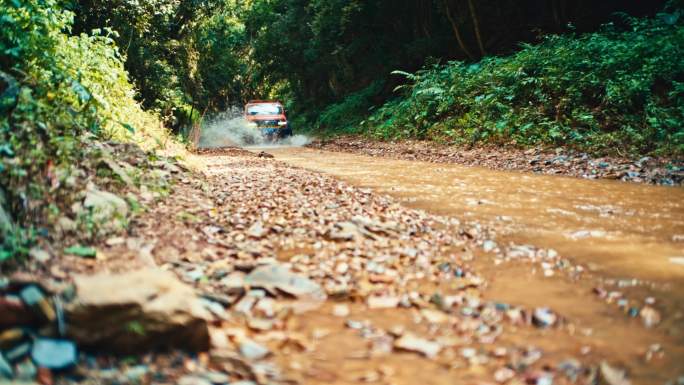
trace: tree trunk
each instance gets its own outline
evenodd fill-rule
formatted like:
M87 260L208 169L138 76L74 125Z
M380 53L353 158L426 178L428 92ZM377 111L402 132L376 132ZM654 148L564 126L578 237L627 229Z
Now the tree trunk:
M460 47L469 59L474 60L474 57L465 44L459 31L458 26L451 14L448 3L449 0L444 0L445 10L446 15L452 27L455 36L458 43Z
M479 48L482 56L484 57L486 54L482 40L480 31L479 22L478 18L477 17L474 5L472 0L468 0L470 11L474 26L475 33Z

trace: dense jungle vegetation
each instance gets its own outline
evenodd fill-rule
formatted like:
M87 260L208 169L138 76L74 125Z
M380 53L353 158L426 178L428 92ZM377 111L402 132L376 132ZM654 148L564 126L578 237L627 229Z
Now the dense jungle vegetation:
M324 133L346 132L369 133L382 138L420 137L462 143L485 141L576 145L589 150L602 151L617 148L623 152L681 152L681 80L682 21L680 1L625 2L617 0L597 2L558 0L497 1L485 0L326 0L150 0L141 2L129 0L82 0L64 4L75 14L72 34L110 29L144 109L155 111L174 131L184 133L203 116L254 98L279 98L287 103L296 127Z
M138 142L149 147L163 147L172 133L181 139L206 116L254 98L277 98L285 101L295 128L324 134L345 132L364 133L380 138L424 138L456 143L499 143L568 145L599 152L684 154L684 18L681 1L626 2L618 0L596 2L563 0L89 0L0 0L0 228L15 235L4 237L5 250L21 248L34 235L14 229L49 218L70 202L66 195L78 167L92 157L94 141L112 139Z

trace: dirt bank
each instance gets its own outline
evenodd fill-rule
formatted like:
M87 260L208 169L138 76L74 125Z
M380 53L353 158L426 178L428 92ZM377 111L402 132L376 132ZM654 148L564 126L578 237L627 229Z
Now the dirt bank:
M644 157L639 159L612 157L593 157L587 154L565 149L550 149L536 148L525 150L511 147L481 146L471 148L444 145L433 142L411 140L392 142L377 141L359 137L337 137L337 138L317 140L307 146L332 151L348 152L374 156L439 163L453 163L502 170L512 170L548 174L562 175L593 179L605 178L640 183L663 185L682 185L684 181L684 160L680 159Z

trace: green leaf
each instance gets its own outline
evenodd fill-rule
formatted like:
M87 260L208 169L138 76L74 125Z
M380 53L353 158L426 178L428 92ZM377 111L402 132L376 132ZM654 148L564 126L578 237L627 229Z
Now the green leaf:
M64 249L65 254L73 255L86 258L95 258L97 254L97 250L92 247L88 247L77 245Z
M146 336L146 331L144 325L142 324L138 321L131 321L126 324L125 328L128 332L142 336Z
M132 134L134 134L136 130L133 126L127 123L121 122L119 123L128 131Z
M85 103L89 101L92 97L91 93L79 82L75 80L72 80L71 85L72 90L76 93L82 103Z
M0 156L13 157L15 154L10 145L10 144L7 143L0 146Z

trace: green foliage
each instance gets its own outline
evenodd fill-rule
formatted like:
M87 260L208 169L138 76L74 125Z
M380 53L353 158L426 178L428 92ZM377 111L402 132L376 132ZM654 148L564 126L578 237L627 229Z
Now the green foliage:
M498 143L569 145L591 151L603 152L684 154L684 60L684 29L679 13L662 15L655 19L627 19L624 30L608 24L601 32L582 35L549 36L539 45L524 45L518 53L505 57L489 57L476 64L451 62L446 65L434 65L412 74L403 73L410 81L402 96L387 103L367 120L365 127L371 135L383 138L426 138L461 143L489 142Z
M25 255L27 245L32 238L32 225L44 226L49 213L68 207L73 200L72 188L67 188L69 176L80 169L87 157L86 146L96 138L131 138L136 126L147 134L149 125L155 126L156 119L142 111L133 99L134 91L128 80L111 31L94 31L92 35L68 35L73 16L71 12L61 9L57 0L0 0L0 143L0 194L4 197L1 205L11 224L4 230L1 254Z
M374 104L373 98L377 96L382 89L384 81L376 81L369 86L358 92L348 95L342 102L330 105L321 113L316 122L316 128L318 132L354 133L358 130L359 125L362 121L369 113Z
M73 246L64 249L64 253L85 258L95 258L97 253L96 249L92 247L89 247L77 245Z
M220 110L240 102L243 79L247 71L246 37L243 25L237 16L245 6L239 0L150 0L141 2L136 0L77 0L75 5L76 19L74 26L77 31L87 32L104 27L117 31L113 38L122 50L126 68L139 91L136 97L146 109L155 110L176 133L186 134L192 126L198 124L199 118L204 112Z

